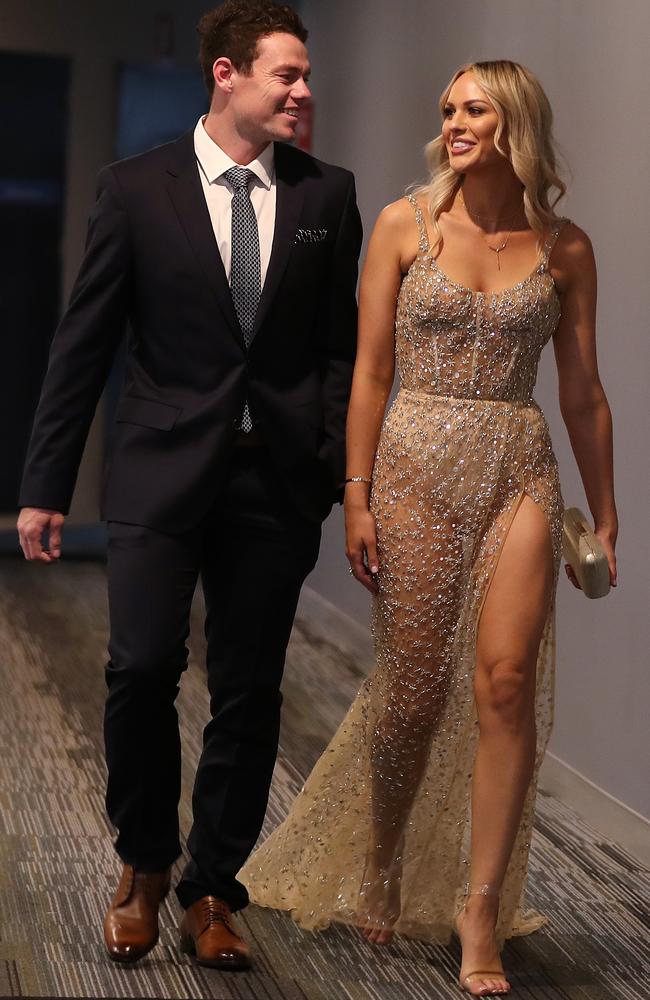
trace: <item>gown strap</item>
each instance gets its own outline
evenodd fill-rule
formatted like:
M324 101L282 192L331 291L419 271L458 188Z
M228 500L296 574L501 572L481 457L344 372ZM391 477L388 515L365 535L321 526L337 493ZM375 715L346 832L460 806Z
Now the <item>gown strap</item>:
M552 251L565 225L569 222L568 218L561 217L554 220L552 225L545 240L542 250L539 268L542 272L547 271Z
M419 251L426 254L430 248L427 230L422 210L414 194L407 194L406 198L414 209L419 235Z

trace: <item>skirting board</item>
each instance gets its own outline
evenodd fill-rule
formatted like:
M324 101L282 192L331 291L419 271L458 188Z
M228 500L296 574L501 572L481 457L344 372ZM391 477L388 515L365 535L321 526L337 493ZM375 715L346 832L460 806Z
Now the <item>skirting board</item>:
M552 753L547 753L540 772L539 785L543 791L555 797L578 813L592 828L609 840L615 841L644 865L650 865L650 821L609 794ZM368 628L351 618L312 588L303 587L297 614L317 637L335 644L352 659L358 663L360 675L364 675L373 667L374 659L372 640Z

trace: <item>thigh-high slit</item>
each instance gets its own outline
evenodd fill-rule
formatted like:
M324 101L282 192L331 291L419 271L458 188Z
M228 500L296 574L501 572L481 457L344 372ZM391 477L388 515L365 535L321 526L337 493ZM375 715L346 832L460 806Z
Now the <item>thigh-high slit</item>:
M371 506L376 521L380 567L379 591L372 610L377 663L294 804L289 817L257 851L242 873L256 903L292 910L295 919L308 928L320 928L332 921L393 927L398 932L428 940L448 941L469 870L471 777L479 735L473 685L479 617L506 538L525 493L544 510L552 539L554 584L559 566L562 504L555 460L549 447L547 425L538 407L486 402L478 410L475 402L400 392L384 425L373 478ZM551 729L554 661L554 605L551 600L538 652L535 683L536 761L504 883L497 939L530 932L542 924L544 918L525 909L523 897L537 775Z

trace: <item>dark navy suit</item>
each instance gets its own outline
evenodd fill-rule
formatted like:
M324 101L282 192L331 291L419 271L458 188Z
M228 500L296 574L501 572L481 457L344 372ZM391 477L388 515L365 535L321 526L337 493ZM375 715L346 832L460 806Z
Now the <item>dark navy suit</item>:
M352 175L280 143L274 147L277 192L274 240L251 345L245 347L199 178L192 135L104 169L100 174L97 202L90 221L85 257L67 310L55 336L27 458L19 504L67 512L89 425L117 348L128 325L127 359L103 501L103 514L109 523L108 581L111 624L105 733L109 775L107 809L119 831L116 847L122 859L143 871L161 871L180 853L177 808L180 786L180 749L174 700L187 655L185 647L192 594L201 575L206 604L207 660L212 719L206 728L193 798L194 824L188 840L191 860L176 891L185 907L207 893L222 897L236 910L248 901L236 875L260 833L277 746L284 657L301 585L317 558L321 523L339 495L344 472L344 430L355 350L357 265L362 235ZM249 402L257 444L249 447L237 430L245 400Z

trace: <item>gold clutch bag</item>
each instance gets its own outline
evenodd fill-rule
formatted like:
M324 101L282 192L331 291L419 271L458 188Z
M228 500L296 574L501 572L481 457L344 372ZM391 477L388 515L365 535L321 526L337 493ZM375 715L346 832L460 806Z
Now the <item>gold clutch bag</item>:
M573 507L565 510L563 524L563 556L574 572L586 597L593 599L606 596L610 589L610 577L607 556L601 543L591 528L585 516L579 508Z

